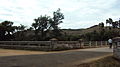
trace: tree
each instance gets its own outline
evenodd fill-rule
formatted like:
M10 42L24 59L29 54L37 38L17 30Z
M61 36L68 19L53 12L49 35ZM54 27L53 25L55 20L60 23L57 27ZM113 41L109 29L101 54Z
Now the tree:
M110 27L110 24L114 23L112 22L114 21L110 18L106 20L106 26L108 23Z
M21 25L16 28L20 31L24 31L27 26L20 24Z
M30 27L26 30L31 31L33 30L33 27Z
M6 34L5 28L2 24L1 22L0 24L0 40L5 40L5 32Z
M113 29L114 28L118 28L118 21L114 21L116 22L112 22Z
M65 18L64 17L63 13L59 12L61 11L59 7L59 9L57 11L53 12L53 22L52 20L50 21L52 29L53 29L53 37L54 37L60 36L61 32L60 34L61 31L58 26L58 25L64 21L61 21Z
M63 22L62 19L64 19L64 15L60 12L60 9L56 10L58 11L53 12L53 18L49 17L51 16L45 16L47 15L43 16L41 14L41 16L33 20L36 22L32 23L32 27L34 28L35 32L36 40L40 40L38 38L39 36L39 32L40 34L41 40L44 40L46 35L49 30L52 31L51 36L51 37L55 37L60 36L60 34L61 30L59 29L58 25ZM49 34L50 34L50 33L49 32Z
M32 25L33 29L34 27L36 38L37 41L38 39L38 33L41 33L41 35L40 35L42 39L43 40L46 34L46 31L50 28L50 24L49 21L50 17L45 15L46 16L42 16L42 15L36 19L33 20L35 21Z
M4 22L0 23L0 36L1 40L10 40L12 38L12 34L13 34L16 28L17 27L13 26L13 22L9 21L2 21Z
M20 24L20 26L15 26L16 28L16 33L14 34L15 38L15 40L25 40L25 34L26 30L25 29L27 26Z
M102 22L98 24L100 25L99 26L103 28L104 28L104 23Z
M112 22L114 21L110 18L106 20L106 25L108 22L110 27L110 23L111 24L113 28L118 28L119 26L119 21Z

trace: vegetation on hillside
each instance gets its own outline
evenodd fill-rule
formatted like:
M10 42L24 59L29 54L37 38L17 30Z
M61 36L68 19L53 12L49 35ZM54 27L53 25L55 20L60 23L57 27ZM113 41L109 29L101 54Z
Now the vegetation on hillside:
M17 41L15 40L24 41L35 41L46 40L50 40L52 38L57 38L59 40L63 40L72 41L80 39L86 40L90 41L89 40L95 41L96 39L97 41L108 40L110 38L117 37L115 36L120 36L120 20L116 21L114 21L110 18L106 20L106 25L108 24L109 24L109 26L105 26L105 24L102 22L97 25L95 25L89 28L85 29L61 29L57 26L62 23L63 23L64 16L60 9L57 9L59 10L53 12L53 17L45 15L41 15L41 16L34 19L34 21L28 29L25 27L28 27L21 24L19 25L21 26L13 26L14 22L10 21L4 21L0 23L0 41L4 41L8 40L13 41L11 40Z
M63 30L67 33L65 34L71 35L72 38L72 35L76 36L77 38L89 41L104 41L109 39L110 38L116 37L120 36L120 19L119 21L115 21L115 23L110 17L108 21L108 18L106 21L106 25L108 24L110 25L108 26L105 26L105 24L102 22L97 25L95 25L89 28L85 29L77 30L78 31L74 30ZM76 39L75 37L74 39Z

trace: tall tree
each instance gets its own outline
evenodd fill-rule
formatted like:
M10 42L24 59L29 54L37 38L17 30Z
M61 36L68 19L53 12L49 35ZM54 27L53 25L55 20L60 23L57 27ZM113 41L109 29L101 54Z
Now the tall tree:
M9 21L2 21L4 22L0 23L0 36L2 40L10 40L12 37L12 35L16 28L15 27L14 25L13 27L13 22Z
M119 26L119 21L115 21L115 22L111 19L113 18L110 18L106 20L106 25L108 23L110 27L111 24L113 28L118 28Z
M36 19L33 20L35 21L32 25L32 26L35 30L36 40L38 40L38 33L41 33L41 35L40 35L42 39L43 40L46 34L46 32L50 27L49 21L50 17L45 15L46 16L41 16Z
M112 18L110 18L106 20L106 24L110 24L108 25L111 26L109 25L113 23L113 22Z
M57 11L53 12L53 20L51 24L51 25L53 29L53 33L54 37L56 37L60 35L60 30L58 26L58 25L64 21L61 21L65 18L64 17L63 13L59 12L61 11L60 7Z
M49 17L51 16L48 16L44 15L46 16L41 16L33 20L36 22L32 23L32 27L34 28L36 37L36 40L38 40L38 34L41 33L40 37L41 37L43 41L44 39L44 38L49 30L53 31L52 32L51 38L52 37L56 37L60 35L60 30L58 26L58 25L64 21L61 21L65 18L64 17L63 13L60 12L60 9L56 10L58 11L53 12L53 18Z

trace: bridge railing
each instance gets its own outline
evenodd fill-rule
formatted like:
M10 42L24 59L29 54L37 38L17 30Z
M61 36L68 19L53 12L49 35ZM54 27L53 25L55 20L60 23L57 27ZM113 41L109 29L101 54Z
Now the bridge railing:
M45 49L49 50L51 46L51 41L0 41L0 48L6 48L19 49L26 49L39 50L47 50Z
M84 42L76 41L0 41L0 48L4 48L19 49L26 49L41 50L54 50L59 49L57 50L62 49L69 49L84 48L99 47L107 46L107 41L82 41Z
M101 46L105 47L103 46L108 46L107 43L107 41L84 41L83 43L82 41L83 47L103 47Z

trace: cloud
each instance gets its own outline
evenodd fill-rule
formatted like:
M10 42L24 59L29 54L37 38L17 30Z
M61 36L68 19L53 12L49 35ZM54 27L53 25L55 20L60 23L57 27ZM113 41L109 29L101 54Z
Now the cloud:
M59 8L61 8L63 13L65 16L64 23L60 24L59 26L62 28L86 28L91 26L100 22L105 22L106 19L110 17L114 19L115 20L120 17L119 13L120 9L118 8L120 8L119 4L120 4L119 0L108 0L110 1L102 0L0 0L1 4L0 5L0 22L2 22L4 20L8 20L13 21L15 25L22 24L29 26L34 22L33 20L41 15L45 15L46 14L50 16L52 16L53 11L55 11Z

